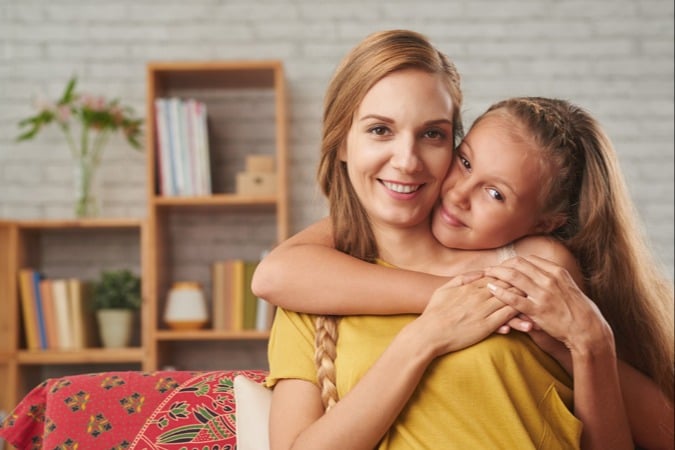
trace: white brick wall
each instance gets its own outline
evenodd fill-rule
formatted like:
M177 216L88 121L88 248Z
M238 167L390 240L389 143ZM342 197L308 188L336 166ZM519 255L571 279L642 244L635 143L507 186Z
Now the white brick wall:
M314 181L320 131L321 102L326 83L339 59L360 39L376 29L403 27L422 31L455 60L462 74L466 98L465 117L468 125L491 102L510 95L543 95L565 97L588 108L600 119L615 142L631 190L651 240L672 278L673 260L673 2L669 0L523 0L501 1L473 0L407 2L282 0L251 1L196 0L186 3L173 0L119 0L112 2L78 0L0 0L0 218L62 217L70 212L70 166L67 152L59 133L53 129L29 143L16 144L17 121L31 112L31 99L40 92L56 98L70 75L78 74L83 90L121 97L143 113L145 63L149 60L196 59L278 58L284 60L289 86L291 169L291 229L297 231L322 215L325 211ZM107 150L102 174L106 215L144 215L144 158L116 139ZM116 179L123 172L128 181Z

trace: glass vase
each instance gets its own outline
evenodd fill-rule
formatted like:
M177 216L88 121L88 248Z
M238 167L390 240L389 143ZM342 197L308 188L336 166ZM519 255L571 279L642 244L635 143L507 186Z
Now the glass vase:
M95 161L85 158L80 158L75 161L74 172L74 181L75 195L74 214L76 218L88 218L97 217L100 213L99 182L96 177L98 165Z

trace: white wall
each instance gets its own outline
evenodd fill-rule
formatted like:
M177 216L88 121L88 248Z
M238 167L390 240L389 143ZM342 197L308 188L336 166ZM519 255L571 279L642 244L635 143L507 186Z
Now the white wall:
M18 120L32 113L31 102L38 92L56 98L70 75L78 74L82 90L120 97L143 113L145 63L150 60L282 58L288 78L291 122L291 229L297 231L325 213L314 180L320 132L321 101L327 81L339 59L361 38L378 29L404 27L423 32L455 60L463 76L466 125L494 100L513 95L539 95L563 97L585 106L601 120L616 145L629 186L654 247L673 277L673 122L673 0L473 0L439 1L305 0L191 0L142 0L0 0L0 218L62 217L70 214L71 170L67 150L57 130L51 130L30 143L15 144ZM102 173L106 216L140 216L144 214L144 157L127 148L119 138L107 150Z

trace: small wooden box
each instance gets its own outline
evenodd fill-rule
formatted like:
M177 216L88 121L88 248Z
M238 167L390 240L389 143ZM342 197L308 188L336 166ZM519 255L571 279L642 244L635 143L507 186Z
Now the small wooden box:
M246 172L257 173L275 173L275 160L273 156L261 155L248 155L246 158Z
M236 176L236 190L237 194L242 195L261 196L274 195L277 190L277 180L276 173L256 172L248 172L239 172Z

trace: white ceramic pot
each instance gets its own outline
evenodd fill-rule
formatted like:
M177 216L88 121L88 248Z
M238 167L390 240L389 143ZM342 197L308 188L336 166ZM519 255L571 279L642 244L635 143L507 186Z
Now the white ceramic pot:
M97 311L97 316L99 328L99 332L103 347L108 348L118 348L127 347L130 345L133 333L133 328L134 310L126 309L102 309Z
M204 327L208 322L208 315L205 297L203 292L198 283L194 282L175 282L169 292L164 313L164 321L170 328L179 330L192 329L198 329Z

